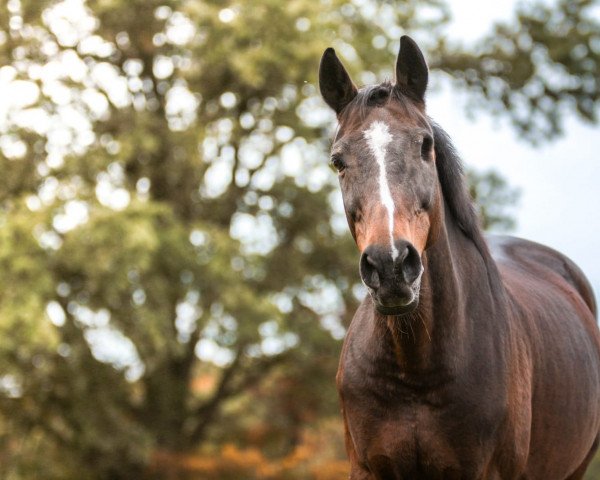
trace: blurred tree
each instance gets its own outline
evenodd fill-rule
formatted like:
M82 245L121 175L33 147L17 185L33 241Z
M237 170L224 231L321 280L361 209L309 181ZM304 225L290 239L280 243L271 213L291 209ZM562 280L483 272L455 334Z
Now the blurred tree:
M493 229L498 230L509 230L515 228L515 221L511 214L511 210L519 198L520 191L509 186L504 178L494 171L480 172L469 170L466 174L469 185L469 189L471 196L475 201L479 209L481 219L483 228L487 230Z
M539 91L528 86L535 73L514 68L529 53L554 46L561 31L534 22L536 12L555 13L545 6L520 14L521 30L500 29L504 36L489 40L481 52L451 47L442 34L449 12L442 0L391 2L326 0L261 1L139 0L10 0L0 7L0 83L13 93L3 102L0 124L0 366L0 478L12 478L141 479L151 463L154 477L178 476L168 459L184 458L200 446L234 441L258 446L268 455L292 457L304 440L306 423L338 412L333 382L339 343L360 294L353 243L347 235L332 174L324 158L333 118L318 97L315 82L318 59L325 46L336 46L361 84L391 73L398 38L403 31L427 33L422 45L431 50L432 66L446 70L493 107L501 100L510 118L520 118L521 98L543 106L534 111L557 130L561 115L576 108L594 122L597 100L584 79L563 97L558 90ZM569 28L588 30L565 55L549 54L539 60L547 68L576 72L597 68L597 25L564 3L557 7L569 13ZM506 215L494 203L510 203L514 196L496 175L477 177L473 192L483 201L487 225L508 226ZM516 122L517 130L530 138L548 131ZM508 41L517 46L528 31L531 50L499 47ZM248 463L258 466L264 459L251 453Z
M568 113L575 113L581 120L596 124L600 97L600 20L597 0L560 0L554 3L526 2L518 5L514 21L497 24L491 33L470 50L451 40L441 39L434 65L449 73L474 94L472 106L479 106L497 115L507 115L517 132L525 139L535 144L551 139L562 132L563 120Z
M584 478L587 480L596 480L600 479L600 455L597 454L594 459L591 463L589 468L588 469Z

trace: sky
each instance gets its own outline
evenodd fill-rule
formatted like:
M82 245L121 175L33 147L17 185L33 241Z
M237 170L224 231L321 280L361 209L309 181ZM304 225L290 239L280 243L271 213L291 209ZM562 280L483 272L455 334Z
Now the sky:
M474 120L469 120L465 113L466 95L452 89L449 81L438 75L432 79L434 91L428 98L428 112L451 136L466 165L480 170L495 169L505 177L510 185L521 189L521 197L516 212L517 228L512 234L550 246L569 256L584 272L594 287L596 298L600 299L600 197L600 126L587 126L573 116L565 122L565 134L536 148L519 139L506 121L492 118L482 111L477 112ZM449 2L454 20L448 30L450 38L474 42L488 31L494 20L509 20L517 1L485 2L474 0L454 0Z

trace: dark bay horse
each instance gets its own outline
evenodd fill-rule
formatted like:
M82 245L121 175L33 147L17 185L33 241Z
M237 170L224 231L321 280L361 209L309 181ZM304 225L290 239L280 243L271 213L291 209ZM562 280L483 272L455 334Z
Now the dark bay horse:
M405 35L396 64L396 81L357 89L332 48L326 50L321 61L319 79L323 99L337 113L339 124L330 159L338 172L349 226L360 251L360 275L369 293L358 309L346 336L337 377L351 468L350 479L581 479L598 445L600 426L600 336L595 319L596 308L592 290L579 268L562 254L541 245L512 237L484 238L464 182L459 159L446 133L426 116L424 98L429 72L419 47Z

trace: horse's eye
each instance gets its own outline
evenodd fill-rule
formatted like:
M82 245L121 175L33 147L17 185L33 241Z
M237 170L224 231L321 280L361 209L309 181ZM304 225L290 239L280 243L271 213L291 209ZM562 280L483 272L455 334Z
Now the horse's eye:
M334 154L331 158L331 166L338 172L342 172L346 167L346 165L341 155Z
M429 135L425 135L422 142L421 147L421 157L426 160L431 158L431 152L433 145L433 140L431 136Z

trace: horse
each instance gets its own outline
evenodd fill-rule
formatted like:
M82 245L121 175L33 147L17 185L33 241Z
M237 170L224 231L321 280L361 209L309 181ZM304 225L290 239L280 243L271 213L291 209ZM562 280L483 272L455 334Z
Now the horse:
M360 251L359 273L368 293L355 313L344 340L336 381L340 399L351 479L581 479L598 446L600 427L600 341L593 290L580 269L561 253L540 244L508 236L485 236L465 183L461 161L448 135L426 114L425 97L429 73L422 51L410 37L402 36L396 62L395 81L357 88L331 47L324 51L319 68L319 86L323 99L337 114L338 126L331 150L331 165L337 170L349 229Z

